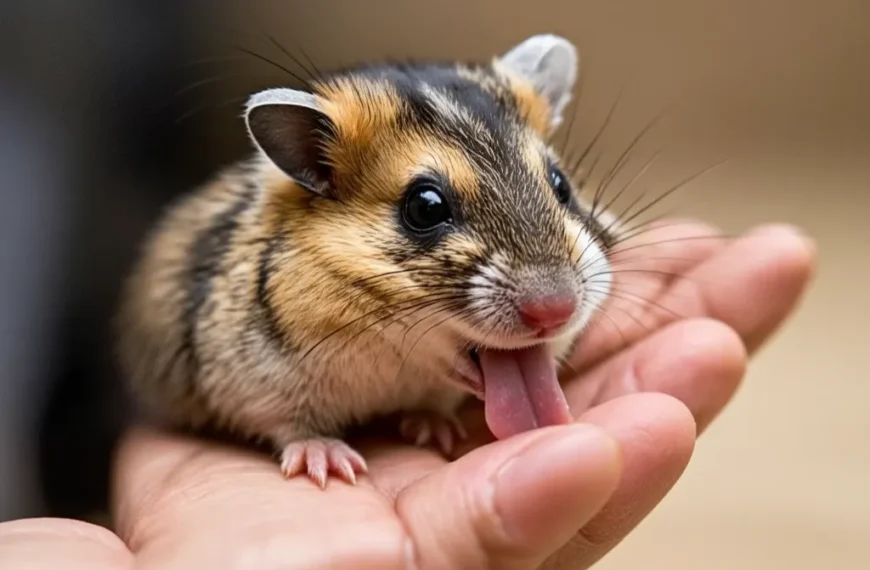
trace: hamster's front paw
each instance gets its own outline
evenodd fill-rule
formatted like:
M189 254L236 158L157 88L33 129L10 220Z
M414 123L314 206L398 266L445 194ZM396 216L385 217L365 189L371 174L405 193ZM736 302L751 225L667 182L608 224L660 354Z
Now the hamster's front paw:
M422 410L404 413L400 422L399 427L400 435L410 443L419 446L424 446L434 441L445 455L450 455L457 439L462 440L467 439L467 433L459 419L453 415L446 415L433 411Z
M343 441L331 438L310 438L289 443L283 449L281 455L281 472L288 479L296 476L305 471L310 479L323 489L326 485L328 474L332 472L348 483L356 485L356 473L367 473L367 466L363 457Z

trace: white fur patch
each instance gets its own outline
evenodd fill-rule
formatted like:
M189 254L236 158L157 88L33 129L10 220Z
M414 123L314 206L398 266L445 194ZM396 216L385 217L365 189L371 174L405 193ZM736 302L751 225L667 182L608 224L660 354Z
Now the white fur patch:
M580 327L585 327L595 312L604 302L610 293L612 282L612 274L609 260L599 244L593 237L587 228L574 222L567 222L566 227L568 238L574 240L574 246L571 253L572 260L580 270L580 275L583 282L583 299L580 318Z

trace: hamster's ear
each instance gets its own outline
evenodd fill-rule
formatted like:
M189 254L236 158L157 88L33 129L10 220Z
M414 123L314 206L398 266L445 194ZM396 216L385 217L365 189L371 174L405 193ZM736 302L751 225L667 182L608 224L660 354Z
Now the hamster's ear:
M573 89L578 74L579 62L577 51L573 44L563 37L550 34L542 34L533 36L516 45L496 60L497 65L523 77L532 83L536 90L547 98L552 110L552 128L554 129L562 122L564 109L571 99Z
M287 175L307 190L325 197L330 197L331 173L323 153L323 136L331 130L331 122L320 108L315 96L310 93L286 88L277 88L259 92L250 97L246 105L245 120L250 137L262 153Z

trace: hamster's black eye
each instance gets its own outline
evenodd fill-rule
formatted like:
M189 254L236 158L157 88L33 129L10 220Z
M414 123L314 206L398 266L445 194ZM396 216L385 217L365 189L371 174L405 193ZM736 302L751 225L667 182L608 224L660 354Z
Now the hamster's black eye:
M549 182L554 191L559 203L565 205L569 203L572 197L570 184L567 178L561 170L554 166L550 166L549 171Z
M428 231L442 224L452 221L452 214L447 201L439 186L431 181L416 181L410 185L406 193L403 210L403 221L410 229L420 232Z

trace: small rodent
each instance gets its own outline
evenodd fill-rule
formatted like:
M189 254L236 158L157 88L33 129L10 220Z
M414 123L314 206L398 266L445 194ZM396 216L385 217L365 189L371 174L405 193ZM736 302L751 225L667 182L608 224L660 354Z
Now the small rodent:
M583 202L548 141L561 122L578 74L577 49L564 37L534 35L488 63L367 64L314 80L303 90L276 88L253 94L243 116L256 152L171 206L149 238L124 290L118 321L119 353L123 370L142 405L170 425L195 429L209 425L268 442L280 456L281 471L288 478L304 472L323 488L330 473L354 484L366 461L342 439L348 427L382 415L402 414L401 433L418 444L436 443L446 452L464 431L454 412L469 394L484 400L487 425L497 438L572 419L557 377L558 366L611 289L607 254L612 232Z

